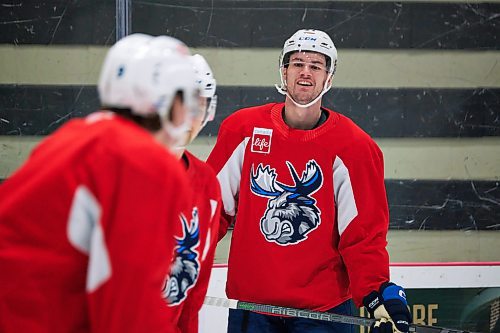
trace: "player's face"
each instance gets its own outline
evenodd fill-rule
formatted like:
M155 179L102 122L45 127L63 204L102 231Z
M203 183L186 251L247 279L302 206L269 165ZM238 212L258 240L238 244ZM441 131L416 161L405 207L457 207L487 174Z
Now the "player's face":
M166 123L169 123L169 125L164 125L164 130L160 131L156 137L162 143L168 147L172 148L177 147L181 144L185 142L188 135L188 131L190 127L192 122L192 118L188 111L187 107L183 103L179 95L176 95L173 101L172 106L170 113L169 119L163 121Z
M325 82L328 77L326 59L324 55L316 52L296 52L290 56L290 59L287 67L283 69L287 90L293 99L300 104L306 104L312 101L322 92Z
M199 106L200 110L199 115L196 116L193 120L187 144L188 144L197 137L202 128L203 121L205 118L206 113L207 109L208 99L200 96L198 99Z

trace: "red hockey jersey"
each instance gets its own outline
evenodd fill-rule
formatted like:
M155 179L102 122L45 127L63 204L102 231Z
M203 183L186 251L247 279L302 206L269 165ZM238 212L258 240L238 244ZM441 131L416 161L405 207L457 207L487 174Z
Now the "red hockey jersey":
M383 156L377 144L347 117L327 109L328 119L314 130L299 130L288 127L282 119L283 102L239 110L222 122L216 144L207 161L215 170L221 186L225 217L236 217L229 256L226 291L229 298L259 303L310 309L322 311L329 309L352 297L359 307L363 297L389 279L389 261L386 249L386 237L388 226L388 208L384 183Z
M207 290L214 258L219 226L221 203L220 187L213 169L186 150L183 157L187 169L187 173L193 193L193 200L188 209L184 210L178 224L178 230L175 235L177 243L175 250L174 259L164 291L164 295L170 304L166 310L175 317L178 324L178 332L187 333L198 333L198 314L203 304Z
M164 258L173 251L173 223L178 221L181 200L189 197L186 175L177 159L156 142L150 134L132 122L110 113L95 113L84 119L72 120L41 143L23 166L0 186L0 329L2 333L17 332L43 333L72 332L175 332L171 319L164 313L165 303L161 291L170 262Z

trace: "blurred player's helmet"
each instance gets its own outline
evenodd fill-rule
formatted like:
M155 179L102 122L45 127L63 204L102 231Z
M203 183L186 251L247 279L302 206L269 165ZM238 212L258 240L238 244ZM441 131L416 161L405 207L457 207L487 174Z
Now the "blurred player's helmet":
M199 87L200 91L200 96L207 98L211 98L215 95L216 87L216 81L214 77L211 69L209 65L203 56L199 54L194 54L196 55L191 56L191 60L196 73L197 73L197 83Z
M189 120L199 112L198 103L198 88L196 84L196 75L191 65L189 51L186 45L177 39L165 36L155 37L142 34L133 34L118 41L109 51L104 62L98 84L98 88L101 105L107 107L130 109L133 114L144 116L158 114L170 133L173 129L168 121L175 94L181 93L184 104L189 112ZM178 133L171 133L176 137ZM181 126L186 128L186 123Z
M216 87L216 81L213 75L213 73L208 63L202 55L196 54L191 57L192 64L197 75L196 83L197 83L201 98L202 97L207 98L207 106L204 118L202 122L202 129L208 121L212 121L215 116L217 101L217 96L215 95Z
M281 82L280 86L276 85L277 90L284 95L287 95L298 107L307 107L315 103L331 88L331 79L335 73L337 64L337 50L331 38L323 31L311 29L302 29L293 34L289 39L285 41L279 60L279 69ZM299 104L288 95L286 88L286 83L283 78L282 72L282 68L288 66L290 56L295 52L305 52L303 51L316 52L325 55L328 75L322 93L311 102L305 105Z

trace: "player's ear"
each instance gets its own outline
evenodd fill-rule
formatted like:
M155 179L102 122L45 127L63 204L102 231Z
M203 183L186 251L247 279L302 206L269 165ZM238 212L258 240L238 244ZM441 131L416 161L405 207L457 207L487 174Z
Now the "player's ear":
M284 65L281 69L281 74L283 78L283 82L285 85L286 87L287 79L287 69Z
M332 82L334 75L330 75L329 77L328 75L328 86L331 86L332 84Z
M170 111L168 115L168 121L174 125L175 126L177 126L184 121L187 112L185 106L183 102L183 96L182 92L177 92L173 99Z

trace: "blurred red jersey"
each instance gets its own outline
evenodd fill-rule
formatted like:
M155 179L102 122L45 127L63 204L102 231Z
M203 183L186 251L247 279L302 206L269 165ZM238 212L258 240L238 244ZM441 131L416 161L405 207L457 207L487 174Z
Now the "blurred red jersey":
M214 258L216 245L218 239L221 204L220 187L215 174L212 168L187 151L184 151L183 161L187 167L187 173L193 193L192 204L182 214L178 220L178 228L176 234L176 245L173 264L163 292L169 304L167 312L177 317L178 332L187 333L198 333L198 314L202 306L207 290Z
M166 254L174 253L173 231L181 209L180 200L190 197L185 172L177 159L155 140L152 135L132 122L112 113L99 112L82 119L72 120L47 138L37 147L24 165L0 186L0 331L4 333L15 332L104 332L174 332L172 321L164 312L165 302L160 291L169 268L169 261L165 259Z

